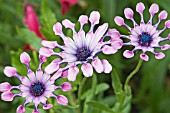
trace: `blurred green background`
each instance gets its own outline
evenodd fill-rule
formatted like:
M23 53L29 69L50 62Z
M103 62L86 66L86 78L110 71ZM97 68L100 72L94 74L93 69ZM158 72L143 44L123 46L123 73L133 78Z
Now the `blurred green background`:
M26 75L25 69L19 60L19 56L23 49L26 43L30 44L35 50L39 50L41 40L33 33L29 30L23 22L23 15L24 3L27 2L36 6L34 9L39 18L40 23L41 27L40 30L44 37L48 40L53 40L62 41L56 36L55 36L52 30L52 26L58 21L60 22L64 19L67 18L73 22L77 23L78 18L81 14L85 14L89 15L91 11L96 10L100 12L101 16L100 24L105 23L105 22L109 23L109 28L115 28L119 30L122 34L126 34L129 32L123 27L119 27L114 23L113 18L117 15L124 17L123 11L125 7L129 7L134 10L135 14L135 18L139 23L140 17L135 11L136 5L140 1L144 3L146 7L144 17L146 22L149 18L148 9L152 3L157 3L161 10L165 10L169 13L168 18L170 18L170 0L79 0L76 5L71 6L70 10L64 15L61 14L61 4L56 0L0 0L0 82L4 82L7 81L14 85L18 85L19 83L17 79L13 78L8 78L3 74L3 70L5 66L10 65L15 66L21 75ZM141 69L138 74L136 74L130 83L132 90L133 97L132 101L132 105L130 109L130 113L170 113L170 50L164 51L166 57L162 60L156 60L153 55L148 53L150 58L149 62L144 62ZM124 47L114 55L107 55L99 54L99 57L103 58L108 59L111 64L116 68L120 76L121 81L123 84L127 76L136 66L139 59L140 52L137 52L134 58L129 59L125 59L122 54L125 49L133 49L128 47ZM108 75L102 74L97 74L97 80L98 84L103 84L100 86L98 86L99 93L92 97L93 100L103 103L112 108L116 103L114 91L111 85L111 78L109 73ZM11 102L4 102L0 99L0 113L14 113L18 105L23 104L23 99L17 97ZM56 104L57 107L52 111L46 111L52 113L73 113L77 111L73 108L64 108ZM77 95L77 83L73 83L73 91L67 94L65 93L69 99L69 104L74 106L75 104L70 99L76 99ZM32 64L36 64L36 65L32 65L34 70L36 69L37 63L37 51L27 51L33 59ZM87 90L92 88L88 86L93 85L94 78L89 78L87 82L89 85L85 85L83 92L85 97L88 96ZM91 108L89 113L105 113L107 112L97 109ZM166 37L170 31L170 30L166 30L161 36ZM27 113L31 113L32 111L31 107L28 107ZM163 28L164 22L163 20L159 28ZM154 22L158 20L157 16L158 14L155 15ZM130 24L130 20L124 20L129 24ZM77 81L80 82L81 75ZM83 99L82 104L87 100ZM165 42L170 44L170 43L169 41ZM46 113L43 110L42 113ZM66 30L65 32L70 32ZM87 105L86 107L91 107Z

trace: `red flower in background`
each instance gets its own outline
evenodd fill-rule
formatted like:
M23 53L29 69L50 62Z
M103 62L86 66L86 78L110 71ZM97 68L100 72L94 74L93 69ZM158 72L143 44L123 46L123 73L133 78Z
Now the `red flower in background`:
M70 5L74 5L77 4L78 0L59 0L59 1L61 4L62 9L62 13L63 15L68 11L70 10Z
M29 30L33 32L40 38L43 40L45 40L45 39L42 35L39 29L39 25L40 27L39 23L38 18L36 14L33 9L32 5L27 3L26 5L25 3L24 10L24 19L23 20L26 25L27 25ZM33 48L31 48L29 44L26 44L24 48L24 50L33 50Z

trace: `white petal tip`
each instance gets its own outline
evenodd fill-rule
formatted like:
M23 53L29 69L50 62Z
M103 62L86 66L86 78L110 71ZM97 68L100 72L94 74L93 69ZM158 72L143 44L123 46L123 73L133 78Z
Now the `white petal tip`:
M141 54L140 57L142 59L145 61L148 61L149 59L149 57L145 54Z
M7 65L4 69L4 74L9 77L11 77L17 74L17 72L16 68L8 66Z
M122 17L118 16L117 15L114 19L115 23L119 26L121 26L125 24L124 21L124 19Z
M29 55L27 54L29 53L24 52L23 53L22 52L20 56L20 60L23 64L27 64L25 65L29 64L30 60L31 60Z
M163 59L165 56L165 54L161 52L157 53L155 55L156 60L157 59Z
M123 54L124 57L128 58L132 58L134 55L135 54L131 51L127 50L125 50Z
M57 98L57 102L62 105L64 106L68 105L68 100L65 96L61 95L58 95Z

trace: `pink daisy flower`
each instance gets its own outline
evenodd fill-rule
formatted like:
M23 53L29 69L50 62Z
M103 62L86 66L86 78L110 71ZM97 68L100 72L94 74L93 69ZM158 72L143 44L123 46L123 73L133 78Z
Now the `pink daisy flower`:
M14 77L18 78L21 82L22 83L18 86L12 86L7 82L1 83L0 86L0 91L4 93L1 94L1 99L5 101L11 101L15 98L13 97L19 96L26 99L24 104L19 106L16 111L16 113L24 113L25 111L25 106L30 103L33 102L35 107L34 111L31 113L40 113L38 109L39 104L41 104L43 105L43 109L49 109L53 107L53 105L47 103L47 98L54 97L52 98L56 98L57 102L62 105L66 106L68 103L68 101L66 97L62 95L57 95L52 92L56 91L58 89L62 89L62 91L70 91L72 88L70 83L69 82L65 82L61 85L63 86L58 86L54 85L54 82L59 78L61 74L59 73L57 73L51 77L49 74L43 73L41 66L46 60L46 58L42 56L40 56L40 63L38 68L35 73L31 70L29 65L30 61L30 56L25 52L24 52L20 55L20 59L22 63L26 65L28 71L27 76L29 77L24 76L20 76L17 72L16 68L8 66L5 67L4 72L6 76L10 77ZM12 93L11 89L12 90L20 90L20 92L16 94Z
M116 30L114 29L109 29L107 33L106 32L108 27L108 23L103 23L105 24L99 26L95 32L94 33L94 28L99 22L100 16L99 12L95 11L91 12L89 19L87 15L81 15L78 20L80 23L80 28L78 32L76 32L75 28L75 24L70 21L70 20L66 19L62 21L63 26L72 30L73 32L73 39L66 36L64 34L62 31L62 26L58 21L53 27L54 34L60 36L64 42L64 45L60 45L55 41L42 41L42 45L45 47L40 48L39 53L44 56L46 57L50 57L52 55L60 56L63 59L60 61L54 61L46 67L45 72L50 74L58 70L60 65L64 63L68 63L68 65L64 68L60 69L60 71L67 71L68 73L68 80L73 81L75 81L77 75L79 71L79 69L76 65L82 64L81 69L84 75L84 76L88 77L92 76L93 72L93 68L99 73L105 72L106 73L110 73L112 69L112 67L108 61L104 59L102 60L101 60L95 55L101 52L105 53L106 54L113 54L117 52L117 50L121 48L122 44L122 40L119 38L112 37L112 33ZM87 21L89 20L91 24L91 28L90 29L86 34L82 27L89 22ZM108 41L103 41L106 36L110 36L112 38ZM62 52L55 52L52 50L56 48L60 48Z
M165 30L168 28L170 28L170 20L166 21L165 24L164 28L162 30L158 30L157 28L161 21L167 18L168 13L164 10L159 13L158 17L159 19L157 23L155 24L152 23L153 18L155 14L159 11L159 6L156 4L155 3L151 5L150 9L149 7L150 18L148 22L146 24L144 21L143 14L145 7L143 3L141 2L136 5L136 11L140 14L141 18L140 24L137 24L134 19L133 16L134 16L134 12L129 8L125 8L124 13L126 18L131 20L133 23L134 27L132 28L128 26L128 25L124 23L124 19L122 17L116 16L114 20L117 25L120 26L124 26L130 31L130 35L122 35L118 32L120 37L123 38L129 39L130 41L126 43L122 44L125 46L134 46L134 49L130 51L131 50L125 50L123 54L124 57L129 58L133 57L134 56L134 52L138 50L142 50L142 54L140 54L140 58L146 61L150 60L149 59L148 55L146 55L146 52L150 52L154 54L156 59L161 59L165 57L165 55L161 52L155 52L155 48L159 48L162 50L166 50L170 48L170 45L166 44L162 46L159 43L163 41L168 40L170 39L170 34L168 37L164 38L163 38L159 35Z

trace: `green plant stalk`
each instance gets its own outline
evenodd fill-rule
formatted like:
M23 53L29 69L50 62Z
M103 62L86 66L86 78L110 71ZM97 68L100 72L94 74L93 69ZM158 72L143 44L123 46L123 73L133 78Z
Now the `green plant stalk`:
M72 106L76 106L75 99L75 98L72 92L70 92L70 94L71 102ZM77 108L75 109L76 113L79 113L79 109Z
M127 94L128 92L127 91L129 90L127 90L130 79L137 73L142 65L143 61L144 60L140 59L135 69L135 70L132 71L128 76L125 82L124 89L126 92Z
M38 57L37 56L37 52L33 51L32 54L33 54L33 58L35 62L36 65L39 64Z
M87 77L85 77L81 80L83 81L79 84L78 95L78 103L80 106L81 102L81 96L83 87L87 79Z

